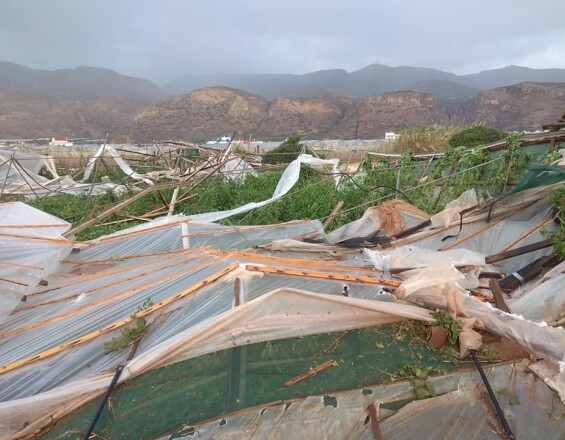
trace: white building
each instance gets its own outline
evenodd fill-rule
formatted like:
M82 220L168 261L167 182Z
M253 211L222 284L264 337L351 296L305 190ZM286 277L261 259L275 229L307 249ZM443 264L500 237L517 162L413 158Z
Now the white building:
M393 141L399 138L400 136L401 135L393 132L385 132L385 141Z
M71 142L69 142L67 137L65 136L54 136L56 137L52 137L51 142L48 144L51 146L71 146L74 144Z

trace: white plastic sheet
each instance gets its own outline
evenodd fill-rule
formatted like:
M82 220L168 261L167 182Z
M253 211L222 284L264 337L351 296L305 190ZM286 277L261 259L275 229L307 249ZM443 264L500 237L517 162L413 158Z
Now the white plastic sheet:
M307 154L301 154L297 159L290 163L284 171L271 198L260 202L251 202L237 208L229 210L197 214L188 216L190 220L197 222L215 222L229 217L247 212L270 204L280 199L289 192L299 179L301 165L305 164L314 168L322 167L328 165L332 165L332 172L337 174L337 169L338 159L325 160L317 158ZM339 176L336 176L336 182L339 183Z
M428 307L445 309L457 315L477 318L486 330L496 335L505 337L532 351L540 352L560 361L565 357L565 330L561 328L552 328L527 320L520 316L506 313L494 308L489 304L481 302L469 296L458 284L463 278L463 274L458 274L455 268L450 269L444 261L424 269L412 271L413 275L409 277L395 292L398 297L424 304Z
M4 321L21 300L23 296L32 292L41 279L45 278L53 272L58 266L60 261L68 255L72 248L72 242L63 238L61 234L70 229L71 225L64 221L20 202L0 204L0 322Z
M474 188L466 191L457 199L453 200L447 204L443 210L431 217L432 226L436 228L440 227L444 229L460 218L460 212L466 209L478 205L478 199Z
M153 346L140 354L128 363L120 378L121 383L155 368L231 347L284 338L361 328L395 322L403 318L431 321L429 311L409 305L342 297L290 289L277 289L249 302L194 325L183 331L169 329L167 338L156 338ZM93 398L107 387L112 374L103 373L87 379L80 380L31 397L0 403L0 435L12 434L26 426L18 435L32 434L34 430L71 411L80 403ZM228 294L233 295L230 288Z
M85 169L83 177L82 182L86 181L90 176L94 168L95 163L98 159L104 152L108 152L114 160L120 169L129 177L136 180L141 180L150 185L154 184L151 180L137 173L131 169L128 164L124 161L116 150L112 146L107 144L103 144L89 160Z
M224 165L220 170L220 174L231 180L242 181L244 180L247 174L256 175L256 173L249 163L237 156L232 156Z
M364 249L365 256L368 257L375 267L382 270L386 268L390 269L397 268L418 268L427 267L431 264L441 261L448 260L452 265L461 266L485 266L485 256L480 253L471 251L463 248L444 251L437 251L425 249L421 249L416 246L404 246L388 251L375 251L368 249Z
M380 231L382 235L392 235L397 233L406 228L414 226L419 223L430 218L430 215L401 200L390 200L376 207L368 208L360 219L351 222L333 231L327 235L327 242L334 244L350 238L359 237L365 237L373 233Z
M8 184L26 184L35 185L38 183L42 184L50 181L45 176L38 175L43 167L55 178L59 178L53 159L47 156L33 154L23 153L16 150L0 150L0 182Z
M553 322L562 321L565 317L565 263L561 263L542 278L541 282L526 292L519 298L515 301L509 304L513 312L533 321L540 321Z

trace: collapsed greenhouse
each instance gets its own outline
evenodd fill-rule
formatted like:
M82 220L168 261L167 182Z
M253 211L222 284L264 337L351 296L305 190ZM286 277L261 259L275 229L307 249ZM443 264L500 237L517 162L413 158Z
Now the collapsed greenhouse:
M301 165L333 167L337 162L304 155L288 166L271 199L220 212L167 216L88 241L76 241L72 224L19 202L0 204L0 233L3 257L0 263L0 436L11 439L138 438L154 439L191 438L410 438L425 433L426 438L562 438L565 434L565 332L562 327L565 310L565 263L556 264L558 258L545 234L561 227L547 197L565 183L565 171L558 165L532 168L513 189L485 202L473 189L466 191L433 216L397 198L367 209L362 217L328 233L319 220L303 220L270 225L238 226L215 222L277 202L296 183ZM227 172L238 167L223 168L231 158L225 155L210 168Z

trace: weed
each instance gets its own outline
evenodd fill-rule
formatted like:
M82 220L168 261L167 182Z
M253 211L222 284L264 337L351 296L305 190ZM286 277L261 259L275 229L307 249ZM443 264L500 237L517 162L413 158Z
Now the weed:
M446 370L432 367L425 367L415 364L404 364L400 369L397 377L400 379L409 380L413 387L417 399L420 400L429 397L436 397L437 393L432 385L428 381L429 373L444 374ZM427 391L428 396L425 395Z
M434 325L440 326L444 328L447 332L448 338L448 342L450 347L455 347L458 341L459 336L463 328L463 326L460 320L456 320L445 311L439 309L431 313L433 317L434 317L435 321Z
M143 337L147 331L147 323L145 318L136 316L138 313L151 307L153 304L152 300L149 298L137 309L136 313L132 314L131 317L135 322L135 326L131 327L125 327L120 330L121 336L117 338L112 338L112 340L106 343L105 347L108 352L121 350Z

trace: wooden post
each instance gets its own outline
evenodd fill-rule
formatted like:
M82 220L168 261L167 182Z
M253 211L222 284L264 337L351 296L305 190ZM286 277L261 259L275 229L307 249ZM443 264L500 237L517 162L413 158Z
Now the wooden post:
M367 408L372 427L373 436L375 440L383 440L383 436L378 422L378 417L376 408L374 404L370 404Z
M323 224L323 230L327 230L328 227L333 221L337 215L342 209L344 205L344 201L339 201Z
M242 287L242 282L240 277L236 277L234 283L234 307L241 305L244 301Z
M489 279L489 285L493 295L496 307L501 310L507 313L511 313L510 309L505 302L503 294L497 279Z

